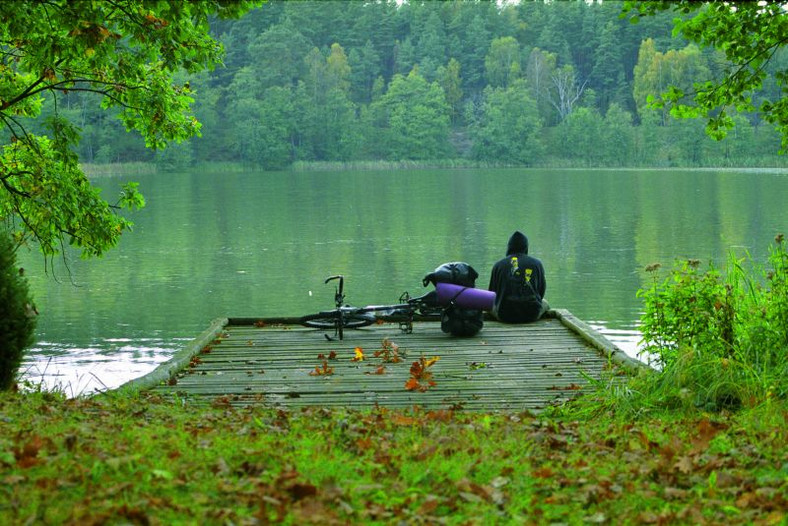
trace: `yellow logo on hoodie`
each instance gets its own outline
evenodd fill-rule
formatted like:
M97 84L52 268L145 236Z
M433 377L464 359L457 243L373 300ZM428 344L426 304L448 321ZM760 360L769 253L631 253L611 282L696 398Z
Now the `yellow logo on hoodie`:
M520 268L519 267L519 262L518 257L512 256L510 261L511 267L511 275L519 275ZM525 268L524 279L525 283L530 283L532 272L533 274L533 269L529 268Z

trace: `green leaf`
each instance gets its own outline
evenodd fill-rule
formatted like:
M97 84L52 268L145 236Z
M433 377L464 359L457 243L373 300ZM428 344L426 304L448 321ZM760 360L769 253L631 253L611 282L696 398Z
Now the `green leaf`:
M123 185L119 202L119 207L131 210L143 208L146 204L144 196L138 191L139 182L129 182Z
M166 470L162 469L153 469L151 472L154 478L169 481L174 479L174 475L170 472Z

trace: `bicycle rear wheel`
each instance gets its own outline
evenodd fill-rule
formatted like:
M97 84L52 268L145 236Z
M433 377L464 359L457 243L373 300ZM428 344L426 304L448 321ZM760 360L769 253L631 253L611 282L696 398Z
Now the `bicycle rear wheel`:
M305 326L315 328L329 329L338 327L339 321L339 315L329 312L324 312L305 316L301 318L300 323ZM376 317L369 313L358 313L356 314L344 314L342 317L342 328L357 328L371 325L376 322Z

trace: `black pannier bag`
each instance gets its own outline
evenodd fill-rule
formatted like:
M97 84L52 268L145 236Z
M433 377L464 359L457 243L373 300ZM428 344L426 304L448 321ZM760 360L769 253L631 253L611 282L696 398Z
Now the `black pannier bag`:
M467 337L476 335L483 328L483 310L463 308L451 303L441 312L441 330L454 336ZM448 283L465 287L475 287L475 282L479 275L472 266L464 262L451 262L442 264L431 273L424 277L423 284L426 288L430 283L434 285L438 283Z

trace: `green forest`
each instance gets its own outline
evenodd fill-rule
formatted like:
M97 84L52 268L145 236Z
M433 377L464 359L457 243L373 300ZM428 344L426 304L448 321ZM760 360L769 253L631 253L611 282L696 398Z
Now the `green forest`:
M780 135L756 114L734 114L735 129L719 143L707 137L703 119L675 120L666 108L650 108L647 99L675 85L691 93L693 81L718 78L725 66L723 54L713 49L702 49L672 34L674 12L663 12L634 24L622 17L620 2L522 2L514 4L485 1L379 2L343 1L297 2L270 1L237 20L213 20L211 34L226 47L224 64L212 70L179 78L194 95L194 115L202 125L201 136L157 152L146 149L143 138L127 132L117 114L120 110L104 111L93 92L74 92L45 108L42 116L57 111L83 129L78 151L82 163L156 162L161 169L178 169L203 162L236 162L269 170L329 163L403 161L444 166L460 165L565 167L784 166L786 161L778 155ZM779 87L771 74L756 97L779 99ZM771 72L786 67L788 56L782 49L769 62Z

